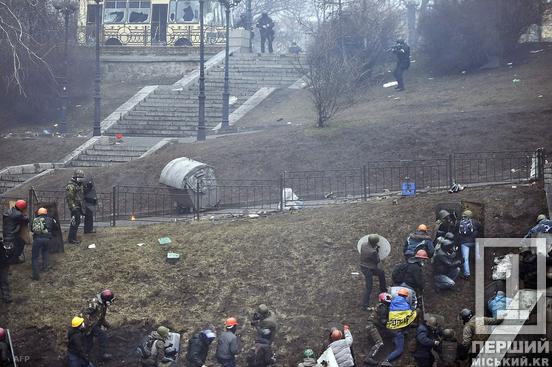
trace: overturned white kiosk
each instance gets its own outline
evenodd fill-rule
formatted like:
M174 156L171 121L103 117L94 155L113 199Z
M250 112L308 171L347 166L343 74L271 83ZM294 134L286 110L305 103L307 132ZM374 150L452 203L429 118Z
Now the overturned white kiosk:
M169 190L175 200L179 213L186 213L194 209L198 210L212 208L216 206L218 202L214 168L206 164L191 159L186 157L181 157L170 161L162 170L159 181L162 184L169 186Z

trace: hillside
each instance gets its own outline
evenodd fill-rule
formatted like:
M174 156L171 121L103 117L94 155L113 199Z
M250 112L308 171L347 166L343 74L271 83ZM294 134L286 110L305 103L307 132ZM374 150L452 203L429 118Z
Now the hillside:
M98 229L98 234L87 236L81 246L68 245L65 253L53 255L53 270L42 277L41 282L30 282L30 263L12 267L12 278L14 303L8 307L0 304L0 323L13 329L18 352L31 357L32 367L59 367L64 354L65 329L71 317L82 308L86 299L105 287L112 289L118 298L107 316L113 327L110 331L110 350L116 358L102 366L123 367L135 365L129 357L145 332L161 323L182 333L185 342L196 329L208 326L215 327L220 332L223 321L229 314L238 317L244 349L252 345L254 334L249 322L257 304L265 303L275 310L280 322L280 330L274 343L280 366L295 366L304 348L308 346L319 352L330 327L342 323L348 323L354 336L357 358L363 358L371 346L364 329L367 320L360 306L364 280L351 274L358 271L357 240L365 234L376 232L388 238L392 245L391 255L383 261L389 282L391 266L402 260L401 244L418 223L432 223L436 203L467 200L485 204L485 236L521 236L531 224L535 215L543 210L544 198L542 190L535 187L505 187L468 189L458 195L439 194L400 199L396 206L392 199L282 214L256 219L239 219L158 225L129 228ZM467 282L460 279L456 292L438 293L428 284L425 299L427 311L444 315L448 326L457 328L456 315L462 307L473 306L474 278ZM167 250L182 254L182 260L174 266L163 261ZM173 242L165 247L156 243L160 236L169 236ZM408 365L408 352L399 364ZM89 243L96 243L96 249L86 249ZM427 282L431 277L431 270L426 268ZM208 365L214 365L212 353ZM244 365L243 353L238 365Z

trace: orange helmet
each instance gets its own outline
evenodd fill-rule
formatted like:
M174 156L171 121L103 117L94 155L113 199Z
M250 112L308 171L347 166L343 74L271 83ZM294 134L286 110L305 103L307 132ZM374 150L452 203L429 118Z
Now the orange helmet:
M415 255L415 258L422 259L429 259L428 253L423 249L421 249L417 251Z
M37 214L38 215L46 215L48 212L46 208L42 207L38 209Z
M407 297L410 295L410 291L406 288L400 288L398 292L399 297L400 296Z
M341 340L343 337L343 335L341 331L337 329L333 329L330 335L330 339L333 343L333 341Z
M420 224L417 228L418 231L422 231L427 232L428 230L428 229L427 225L423 224Z
M235 326L239 325L236 319L237 318L231 317L227 319L224 324L225 324L226 328L230 329L231 328Z
M20 200L22 199L15 201L15 208L16 208L21 211L25 210L27 206L27 204L25 200Z

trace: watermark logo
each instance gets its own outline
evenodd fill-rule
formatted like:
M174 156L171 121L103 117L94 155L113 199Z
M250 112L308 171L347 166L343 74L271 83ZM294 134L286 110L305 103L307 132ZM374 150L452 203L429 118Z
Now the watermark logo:
M505 336L528 335L539 335L546 334L546 259L547 247L545 238L525 239L490 238L477 239L476 251L482 252L476 254L476 313L476 334L492 334ZM491 267L485 265L485 254L494 253L498 250L503 249L515 250L520 248L520 244L536 258L536 290L520 290L519 282L520 278L519 266L520 262L520 254L514 253L509 255L495 272L505 280L505 297L510 300L506 309L499 311L496 317L505 320L499 325L486 325L484 316L487 304L485 297L485 282L491 279ZM525 325L531 314L536 315L536 324Z

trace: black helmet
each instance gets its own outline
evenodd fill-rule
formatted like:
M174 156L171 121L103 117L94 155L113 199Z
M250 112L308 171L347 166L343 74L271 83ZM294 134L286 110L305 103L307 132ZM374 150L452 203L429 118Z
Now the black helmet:
M464 323L466 323L474 316L472 311L469 309L465 308L460 311L459 315L463 322Z
M439 219L443 220L450 216L450 213L446 210L442 209L444 210L440 210L438 214Z
M446 250L450 250L452 248L453 242L449 240L445 239L444 238L441 242L441 244L442 248Z

